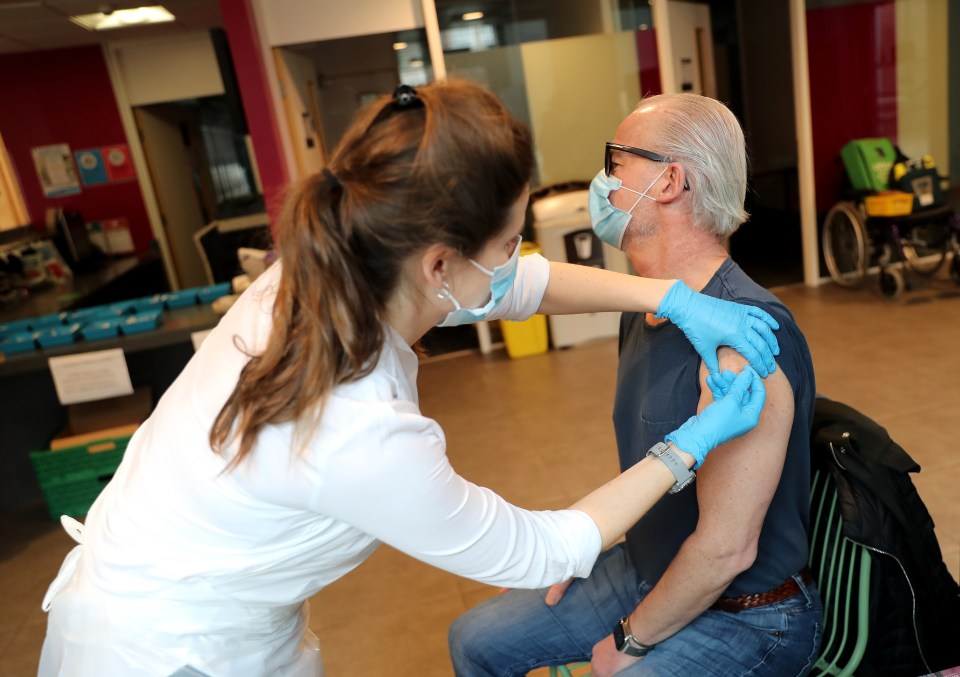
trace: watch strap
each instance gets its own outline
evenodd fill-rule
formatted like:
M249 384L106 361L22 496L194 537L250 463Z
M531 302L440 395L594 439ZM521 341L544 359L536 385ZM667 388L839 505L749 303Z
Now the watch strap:
M674 450L670 443L660 442L652 447L646 454L648 456L654 456L660 459L668 468L674 476L677 482L674 485L668 492L672 494L679 492L695 480L696 475L692 470L687 467Z
M644 657L653 647L653 645L645 645L633 636L629 624L629 616L625 616L619 620L615 627L613 633L615 644L615 648L620 652L633 657Z

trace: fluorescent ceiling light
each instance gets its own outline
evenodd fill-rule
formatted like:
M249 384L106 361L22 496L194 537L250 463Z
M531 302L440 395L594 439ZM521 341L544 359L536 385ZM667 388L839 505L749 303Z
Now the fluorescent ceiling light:
M472 12L466 13L461 16L464 21L469 21L481 19L484 17L484 13L481 11Z
M107 30L158 23L172 22L176 17L162 6L146 6L130 9L115 10L111 12L72 16L70 21L88 30Z
M405 42L396 42L392 44L395 51L399 51L407 48L408 44Z

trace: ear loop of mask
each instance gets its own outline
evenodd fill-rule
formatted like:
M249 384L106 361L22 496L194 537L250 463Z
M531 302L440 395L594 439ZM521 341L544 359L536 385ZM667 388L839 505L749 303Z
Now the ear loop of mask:
M462 306L452 293L452 290L448 281L444 280L440 289L435 290L435 293L438 299L450 301L454 306L455 310L461 310Z
M660 173L642 193L625 186L621 183L619 190L626 190L635 194L638 196L635 202L631 205L629 209L623 210L632 214L632 212L640 203L643 198L649 199L655 202L659 203L659 200L649 195L648 192L664 174L669 167L665 167Z

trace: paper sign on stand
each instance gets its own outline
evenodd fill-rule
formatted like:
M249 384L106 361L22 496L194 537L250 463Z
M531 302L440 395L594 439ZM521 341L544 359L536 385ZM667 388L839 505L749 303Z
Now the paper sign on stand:
M195 352L199 350L200 346L202 343L210 333L213 329L208 329L191 333L191 338L194 349Z
M65 405L129 395L134 392L122 348L113 349L52 358L48 360L56 391L59 401Z

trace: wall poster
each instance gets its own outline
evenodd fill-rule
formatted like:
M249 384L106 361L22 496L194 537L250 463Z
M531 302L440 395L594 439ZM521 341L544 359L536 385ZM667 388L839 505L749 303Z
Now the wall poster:
M70 148L68 144L57 144L32 148L31 152L40 183L46 197L57 197L77 194L81 192L80 184Z

